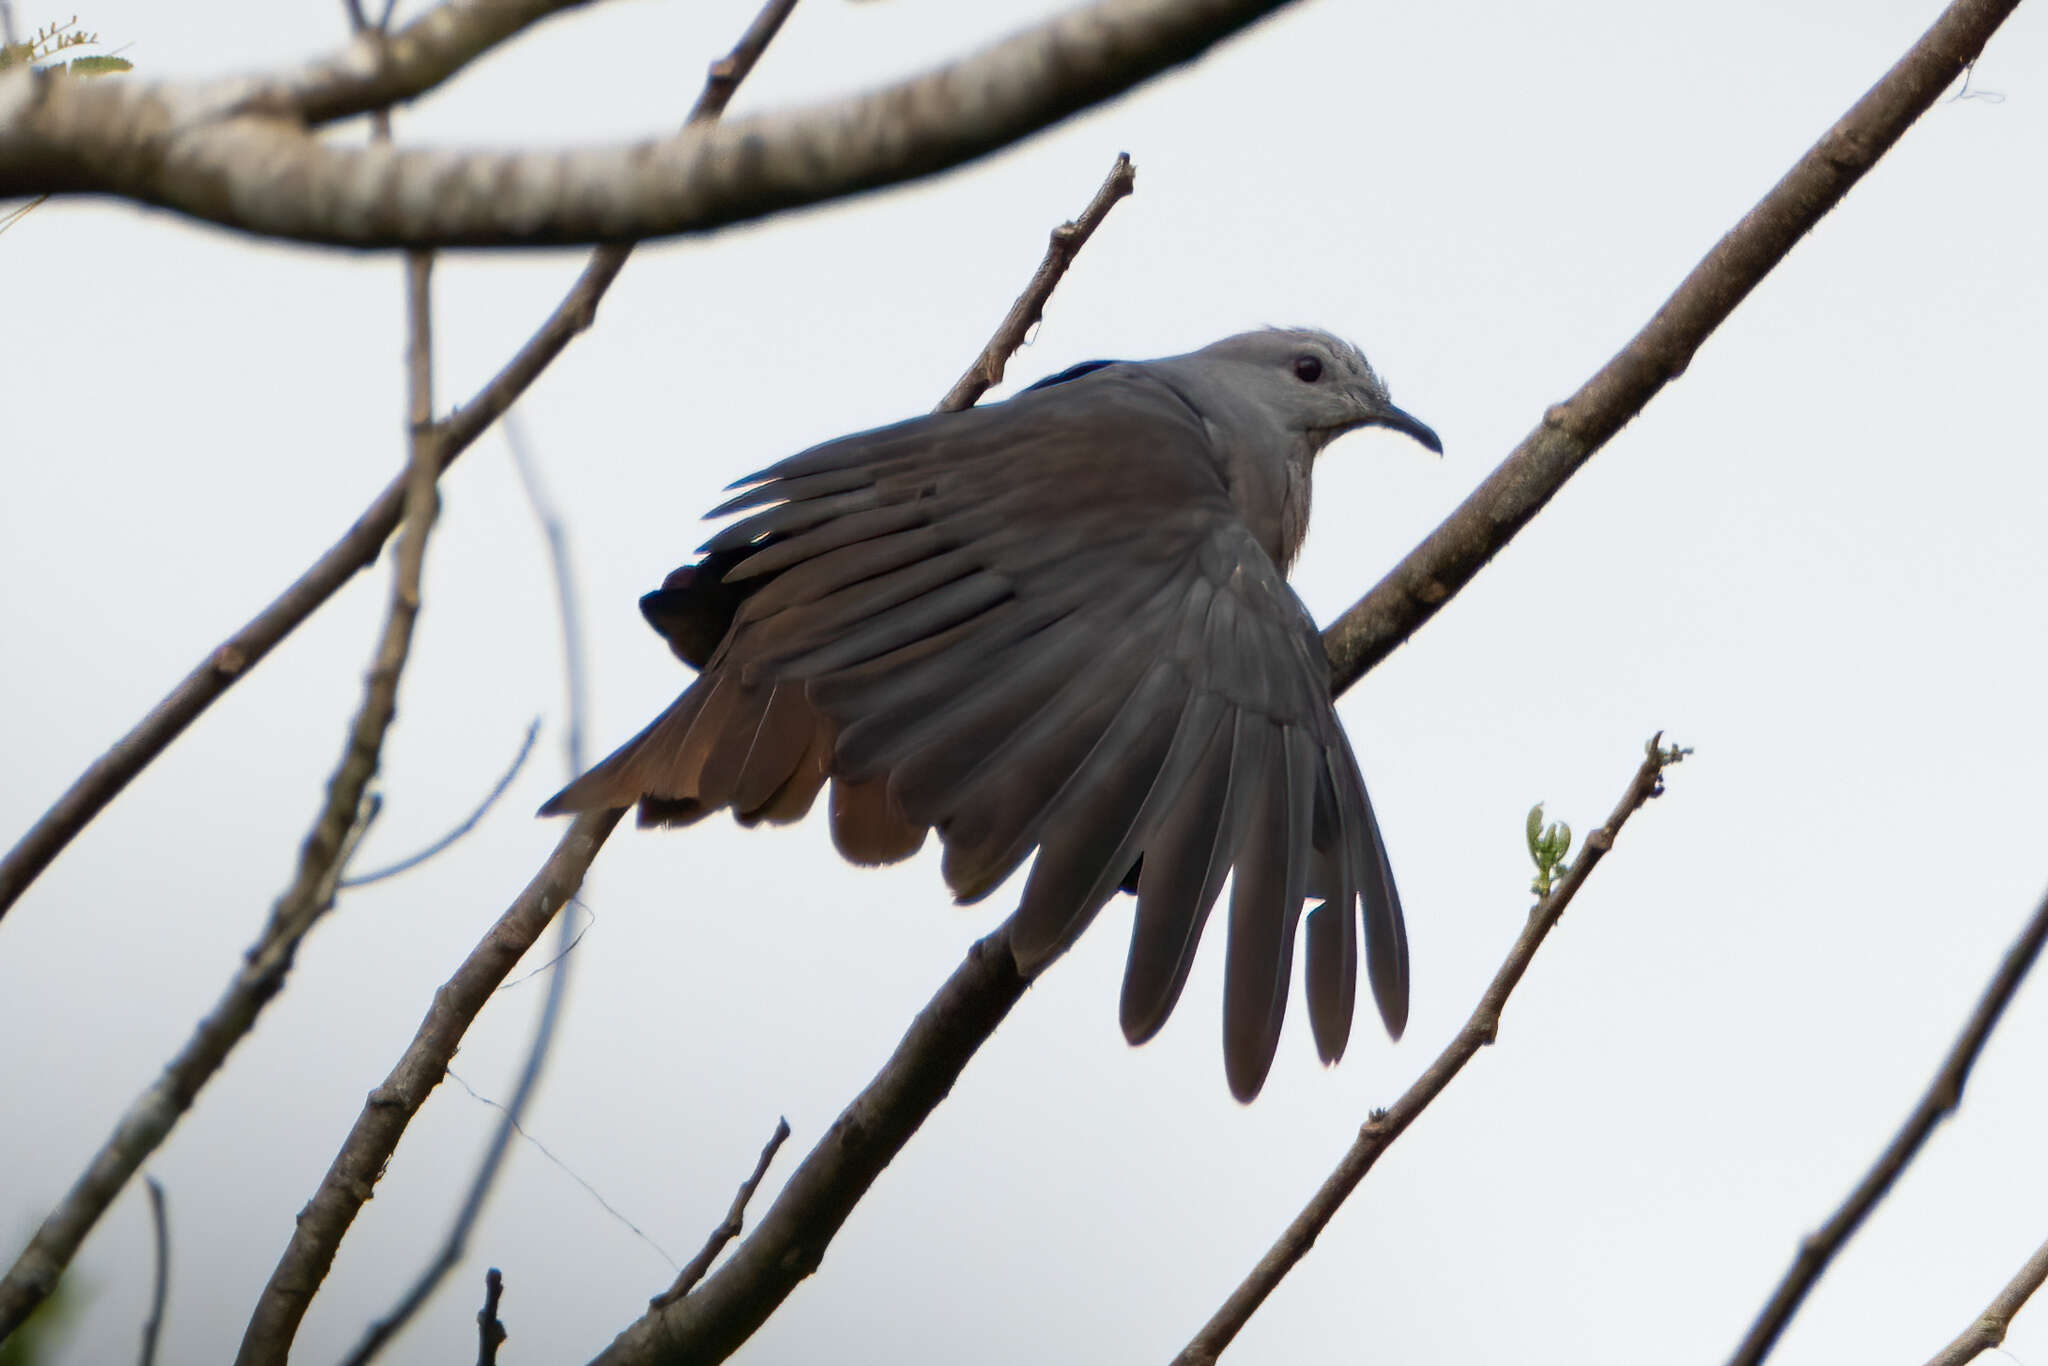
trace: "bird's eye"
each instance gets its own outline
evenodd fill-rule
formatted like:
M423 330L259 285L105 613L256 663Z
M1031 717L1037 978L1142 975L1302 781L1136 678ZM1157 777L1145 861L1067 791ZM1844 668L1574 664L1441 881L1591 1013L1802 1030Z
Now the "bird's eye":
M1293 370L1298 379L1307 383L1316 383L1322 375L1322 364L1316 357L1305 355L1296 359L1293 364Z

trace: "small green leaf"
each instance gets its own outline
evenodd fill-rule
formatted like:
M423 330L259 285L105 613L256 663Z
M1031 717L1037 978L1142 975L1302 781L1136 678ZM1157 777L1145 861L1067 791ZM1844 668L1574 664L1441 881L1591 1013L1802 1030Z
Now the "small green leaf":
M1537 869L1537 876L1532 880L1531 889L1538 897L1547 897L1555 885L1569 870L1565 860L1571 846L1572 836L1568 823L1558 822L1545 827L1543 820L1543 804L1539 802L1529 812L1525 827L1525 839L1531 858Z

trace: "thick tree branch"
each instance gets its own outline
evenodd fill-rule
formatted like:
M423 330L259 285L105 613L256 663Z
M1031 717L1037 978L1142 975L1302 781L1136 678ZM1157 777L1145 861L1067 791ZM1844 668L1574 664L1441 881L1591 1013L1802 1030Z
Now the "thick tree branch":
M1700 345L1977 56L2018 0L1956 0L1886 75L1845 114L1696 266L1645 327L1571 398L1547 410L1541 423L1423 543L1324 633L1339 690L1354 682L1404 641L1480 571L1594 453L1686 368Z
M804 110L772 113L631 145L542 152L469 152L341 146L319 140L293 116L236 112L219 85L15 79L0 83L0 199L49 192L117 195L265 236L359 247L533 245L619 241L702 232L942 171L1002 148L1189 60L1283 5L1287 0L1095 0L939 69L868 93Z
M1964 1366L1986 1352L2002 1346L2012 1319L2028 1300L2048 1279L2048 1243L2044 1243L2028 1260L1975 1321L1928 1362L1926 1366Z
M1304 1258L1335 1214L1380 1157L1482 1048L1496 1041L1502 1009L1547 936L1613 843L1625 823L1645 802L1663 793L1662 771L1688 751L1661 747L1661 732L1645 746L1645 757L1606 823L1587 837L1580 855L1554 890L1531 907L1527 923L1463 1028L1393 1107L1372 1115L1345 1156L1278 1240L1176 1358L1173 1366L1211 1366L1291 1269Z
M329 781L325 802L302 846L294 881L274 904L266 927L216 1004L156 1082L130 1105L117 1127L0 1283L0 1338L5 1338L49 1293L93 1226L256 1022L263 1007L282 989L300 944L334 900L336 882L368 784L377 770L382 744L396 712L397 692L417 619L426 546L439 506L435 444L424 437L431 404L427 290L430 258L416 252L407 258L409 407L413 433L406 477L405 517L385 622L342 760Z
M90 766L0 861L0 917L96 815L219 697L362 569L372 565L402 516L406 485L402 474L383 489L347 532L277 598L206 658L120 740ZM600 247L549 318L482 390L436 425L431 435L444 470L504 413L576 336L593 326L598 304L629 258L631 245ZM733 51L715 62L690 119L716 118L795 6L796 0L768 0Z
M2043 899L2009 950L1942 1065L1898 1133L1847 1198L1822 1228L1803 1240L1791 1266L1730 1360L1730 1366L1754 1366L1764 1360L1826 1267L1917 1154L1938 1123L1957 1108L1972 1067L1998 1021L2048 941L2048 898Z

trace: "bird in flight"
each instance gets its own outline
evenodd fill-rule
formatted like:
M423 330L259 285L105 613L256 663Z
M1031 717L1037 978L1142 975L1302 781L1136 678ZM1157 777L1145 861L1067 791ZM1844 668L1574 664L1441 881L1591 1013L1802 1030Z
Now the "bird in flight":
M1327 662L1315 623L1285 579L1307 529L1313 461L1338 435L1370 425L1395 429L1440 453L1437 435L1398 407L1357 348L1322 331L1273 329L1234 336L1184 356L1078 365L998 403L927 416L826 442L743 479L712 517L741 514L640 605L697 679L647 728L542 806L547 815L637 806L640 825L685 825L728 807L742 824L799 820L829 782L832 837L846 859L869 866L907 859L937 830L947 884L963 904L988 896L1035 853L1009 937L1019 971L1031 977L1067 948L1119 889L1138 898L1119 1015L1126 1038L1140 1044L1161 1029L1183 989L1209 911L1231 873L1223 1015L1226 1077L1240 1101L1256 1096L1273 1061L1289 993L1295 935L1307 900L1306 993L1314 1042L1325 1063L1341 1057L1351 1028L1361 942L1380 1017L1396 1039L1406 1020L1410 978L1400 898L1358 765L1331 703Z

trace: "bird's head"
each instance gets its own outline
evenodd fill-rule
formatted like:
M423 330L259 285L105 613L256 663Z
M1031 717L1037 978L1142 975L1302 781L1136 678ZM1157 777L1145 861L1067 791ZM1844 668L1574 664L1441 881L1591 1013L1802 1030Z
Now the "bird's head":
M1230 391L1255 410L1259 418L1306 439L1311 457L1339 435L1367 426L1380 426L1404 433L1439 455L1443 445L1433 429L1392 403L1385 386L1356 346L1318 329L1275 329L1235 335L1194 353L1193 358L1228 374Z

